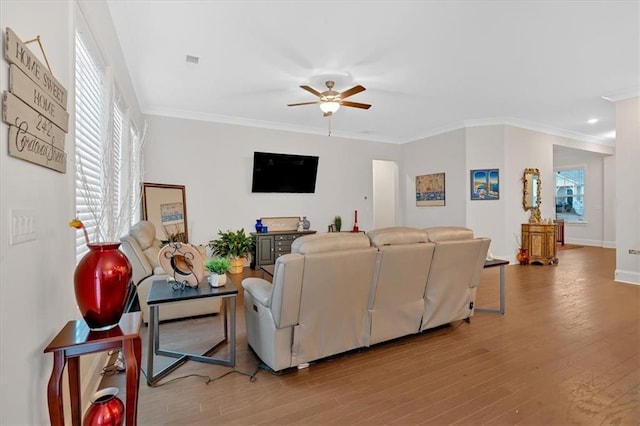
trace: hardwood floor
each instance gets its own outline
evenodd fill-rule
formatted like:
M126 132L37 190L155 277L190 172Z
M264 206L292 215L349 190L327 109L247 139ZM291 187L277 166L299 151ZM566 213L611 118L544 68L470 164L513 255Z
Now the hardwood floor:
M276 375L260 370L253 381L246 375L232 373L211 382L204 376L215 378L231 371L228 367L188 362L162 381L194 374L157 387L148 387L143 377L140 387L138 419L141 425L233 424L293 424L326 425L362 424L497 425L640 424L640 287L614 282L615 250L584 247L571 250L560 250L558 266L507 266L506 314L476 313L470 323L458 322L446 327L313 364L307 369ZM174 345L197 352L221 332L219 318L209 317L160 325L164 346ZM238 347L236 371L252 374L260 363L247 347L241 296L238 305ZM494 307L498 302L498 267L484 270L476 302L477 306ZM124 393L124 374L104 377L102 386L117 385ZM146 367L146 332L143 328L143 371ZM233 280L240 289L241 276L234 276ZM244 275L257 273L247 269Z

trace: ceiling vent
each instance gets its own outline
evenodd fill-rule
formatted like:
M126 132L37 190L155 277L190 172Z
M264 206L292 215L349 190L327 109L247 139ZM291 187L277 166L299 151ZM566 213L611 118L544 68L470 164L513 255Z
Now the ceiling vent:
M196 56L186 55L186 62L196 64L200 63L199 62L199 57Z

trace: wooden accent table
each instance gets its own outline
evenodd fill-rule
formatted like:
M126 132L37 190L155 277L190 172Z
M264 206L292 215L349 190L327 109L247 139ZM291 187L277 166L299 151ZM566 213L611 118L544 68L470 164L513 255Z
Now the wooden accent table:
M68 372L72 421L72 425L80 426L82 420L80 392L79 356L114 349L123 349L126 369L126 394L125 417L127 426L137 425L137 409L141 356L141 348L140 329L142 322L142 312L124 313L119 324L111 330L103 331L91 331L84 320L69 321L45 349L44 353L53 352L54 357L53 368L48 384L48 402L50 422L54 426L64 426L64 413L62 393L62 377L65 364L69 364Z
M541 224L527 223L521 225L522 239L522 247L528 249L529 263L537 263L545 265L558 263L558 259L556 255L556 224Z

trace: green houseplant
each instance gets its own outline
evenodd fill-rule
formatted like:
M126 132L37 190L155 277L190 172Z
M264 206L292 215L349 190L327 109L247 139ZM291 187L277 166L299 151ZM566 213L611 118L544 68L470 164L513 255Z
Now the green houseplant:
M227 230L226 232L218 231L218 238L210 241L208 245L214 255L229 258L231 262L231 269L229 272L233 274L242 272L242 267L244 259L248 259L254 250L254 240L244 232L244 227L236 231Z
M340 215L336 215L334 219L334 228L336 232L340 232L342 223L342 219Z
M204 267L210 272L209 281L210 285L214 287L222 286L226 284L226 272L229 272L231 269L231 262L229 258L223 257L216 257L208 260L204 263Z

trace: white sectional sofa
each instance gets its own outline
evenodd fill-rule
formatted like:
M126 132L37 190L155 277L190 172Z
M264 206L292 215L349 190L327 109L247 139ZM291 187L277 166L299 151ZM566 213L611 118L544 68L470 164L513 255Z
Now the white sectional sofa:
M267 366L278 371L351 350L419 332L473 315L476 289L490 243L488 238L474 238L472 230L456 227L440 227L423 230L414 228L394 227L372 231L367 234L338 233L316 234L299 238L292 244L292 253L277 258L272 283L259 278L243 279L245 313L248 343Z

